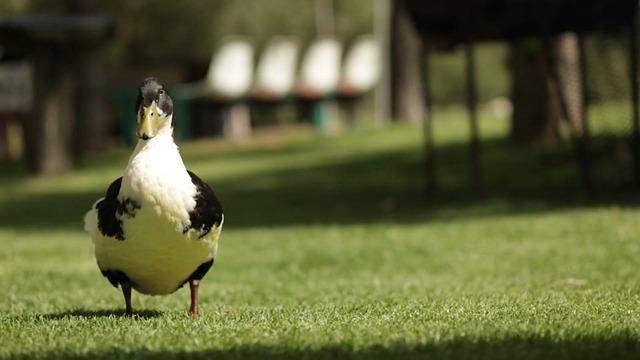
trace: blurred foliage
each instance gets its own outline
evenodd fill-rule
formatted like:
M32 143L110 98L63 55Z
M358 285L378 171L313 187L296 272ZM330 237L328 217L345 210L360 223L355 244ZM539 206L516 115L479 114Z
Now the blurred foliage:
M111 14L115 22L115 37L104 47L104 63L110 68L156 66L183 67L206 64L217 46L228 37L241 36L250 40L259 52L269 38L275 35L295 35L303 47L316 35L315 0L203 0L191 1L169 0L1 0L0 13L61 13L81 9L86 11ZM589 93L593 101L628 99L627 82L610 79L626 79L628 70L628 61L626 36L615 34L611 36L590 36L586 42L588 71L599 76L589 76ZM477 46L477 83L479 100L483 101L509 95L508 45L501 43L485 43ZM441 105L463 103L465 99L464 56L461 49L433 53L431 65L431 82L435 103ZM346 44L357 35L373 31L373 0L333 0L335 35Z
M205 0L191 1L169 0L121 0L109 1L87 0L9 0L0 3L0 12L9 13L45 12L52 13L70 12L72 8L80 7L89 11L112 14L115 21L115 37L107 47L105 54L107 63L113 66L129 66L183 64L208 61L214 48L227 37L240 36L249 38L259 50L273 35L296 35L303 45L315 35L315 0L244 0L240 1L226 0ZM350 0L345 2L333 1L336 36L344 42L360 34L373 32L373 0Z
M476 63L476 80L478 97L481 102L487 101L498 97L509 96L510 78L508 66L508 45L504 43L491 42L477 45L475 49ZM431 84L435 105L441 105L459 104L466 102L465 55L461 47L452 51L432 53L430 73L432 77Z
M591 34L585 38L586 61L587 69L588 92L590 100L594 102L621 101L625 101L630 98L629 73L628 34L615 33L611 34L602 33L600 34Z
M2 0L0 4L0 13L56 13L71 12L73 8L83 8L87 11L111 14L115 22L115 37L105 46L103 60L108 68L156 66L183 67L207 64L216 46L229 37L242 36L250 40L259 51L273 35L295 35L303 47L316 35L315 0L205 0L191 1L169 0L115 0L111 1L89 0ZM432 83L436 104L463 103L465 91L464 57L461 51L435 53L432 62ZM508 53L504 45L492 43L479 45L477 51L478 94L483 101L508 94L509 81L506 60ZM347 45L355 37L360 34L373 32L373 0L355 0L343 1L333 0L335 35Z

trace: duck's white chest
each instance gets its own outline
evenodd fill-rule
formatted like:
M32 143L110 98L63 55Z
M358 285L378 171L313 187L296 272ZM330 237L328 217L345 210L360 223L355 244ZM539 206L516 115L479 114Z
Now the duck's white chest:
M133 287L141 293L152 294L164 294L173 292L202 264L212 259L216 255L219 231L213 231L200 239L198 231L189 230L190 222L189 212L196 207L195 197L197 190L191 179L173 142L169 144L160 141L139 146L135 150L124 173L118 198L119 202L126 205L119 215L125 240L119 240L109 237L99 237L95 242L95 254L100 268L104 270L118 270L123 272L131 279Z
M133 287L139 292L147 294L167 294L176 290L195 270L198 266L216 257L218 236L198 237L199 233L193 230L185 232L175 230L174 225L166 220L162 215L158 215L154 209L142 207L136 212L135 218L123 219L122 224L126 240L119 241L112 238L96 242L95 247L96 258L101 269L113 269L122 271L131 279Z
M190 178L175 145L171 142L166 144L162 143L151 143L142 148L137 148L130 160L124 174L118 200L122 202L130 201L147 210L151 209L162 218L166 218L169 223L173 224L176 231L181 231L190 225L189 212L195 208L196 202L195 198L197 190Z

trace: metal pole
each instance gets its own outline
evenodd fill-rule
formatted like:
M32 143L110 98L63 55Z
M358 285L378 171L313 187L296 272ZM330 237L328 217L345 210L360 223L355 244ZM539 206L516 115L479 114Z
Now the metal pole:
M638 10L636 13L631 24L629 39L629 66L631 93L632 115L633 127L631 141L632 149L632 162L633 180L636 187L640 188L640 112L639 105L640 99L639 80L639 76L638 37Z
M333 35L335 32L335 24L334 15L333 0L315 0L315 15L316 35Z
M391 71L390 67L391 61L390 39L391 33L391 0L373 0L374 14L374 33L380 47L380 79L375 89L375 123L378 125L384 125L390 123L391 113Z
M465 65L467 96L467 107L469 112L470 130L470 167L471 179L474 195L478 198L484 198L483 174L481 148L480 144L477 111L477 95L475 65L475 59L474 46L473 42L467 42L464 47L466 60Z
M584 185L588 195L593 196L595 193L595 189L592 176L591 145L591 134L588 113L588 90L587 65L584 35L578 32L577 37L579 57L580 92L581 100L580 123L582 124L581 145L581 157Z
M423 121L424 143L424 159L425 181L425 195L428 197L434 196L437 190L436 158L433 135L433 121L431 84L430 63L430 53L425 45L422 49L421 59L423 59L422 70L421 74L425 96L425 108Z

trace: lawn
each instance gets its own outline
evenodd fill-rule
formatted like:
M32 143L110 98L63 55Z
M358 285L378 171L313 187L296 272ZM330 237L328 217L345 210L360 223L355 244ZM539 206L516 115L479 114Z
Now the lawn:
M0 358L258 358L323 359L346 358L495 359L640 359L640 203L637 192L628 190L624 156L613 156L604 149L597 162L599 190L596 199L585 198L578 181L578 172L567 145L557 149L509 147L503 140L507 124L494 119L482 120L487 197L476 200L468 186L466 124L454 117L439 122L435 130L438 143L438 194L423 196L421 128L403 125L382 129L365 129L326 138L297 133L260 139L245 145L200 140L180 146L188 167L212 184L225 207L226 219L218 259L201 286L201 317L188 315L189 289L161 298L133 294L134 318L124 318L122 294L105 280L96 267L89 238L82 230L82 215L124 168L130 149L84 159L75 173L44 179L25 176L21 164L1 164L0 189Z

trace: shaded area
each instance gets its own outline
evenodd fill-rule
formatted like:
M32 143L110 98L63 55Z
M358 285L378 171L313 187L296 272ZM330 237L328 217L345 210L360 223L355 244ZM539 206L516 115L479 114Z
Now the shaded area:
M610 157L608 146L602 146L598 174L599 196L590 200L579 185L579 168L569 147L563 151L542 149L511 149L502 141L494 140L485 142L486 180L487 195L484 201L477 201L470 185L467 161L468 146L458 144L439 147L439 182L437 194L426 196L423 191L423 176L420 156L411 151L398 151L352 158L327 165L269 173L261 176L236 179L232 182L214 184L225 206L229 226L258 226L332 223L343 224L387 222L407 223L468 218L529 212L548 211L566 208L615 204L636 206L638 198L637 192L632 191L631 176L622 172L627 168L623 158Z
M640 197L632 188L626 164L628 154L620 152L619 147L605 138L595 143L596 181L599 191L595 199L589 200L578 185L579 171L570 149L550 150L542 148L512 149L502 140L485 141L486 181L487 195L484 201L475 201L470 185L466 158L468 147L463 144L452 144L438 149L439 177L438 192L429 198L423 194L422 158L413 148L345 157L325 163L267 171L220 181L204 178L211 184L226 210L226 228L243 227L324 224L351 224L385 222L407 223L468 218L609 204L636 206ZM88 209L104 192L69 192L52 193L0 201L0 227L19 229L82 228L82 219ZM266 156L276 156L295 150L289 149L260 150ZM260 156L253 152L228 154L239 159ZM208 160L204 157L187 157L187 164ZM20 183L18 177L2 181L7 185ZM109 182L105 179L105 189Z
M585 336L575 339L562 340L543 337L539 338L507 337L499 341L489 341L481 339L457 339L421 345L395 343L356 348L349 344L343 346L335 345L318 348L302 348L272 347L263 345L243 346L238 348L175 352L146 350L130 351L115 348L103 351L79 354L62 350L46 353L22 353L13 358L81 359L87 358L98 359L125 358L159 358L168 359L179 358L226 359L262 359L267 358L290 359L338 359L342 358L357 359L524 359L636 359L640 351L640 343L637 338L631 334L617 334L606 337Z
M632 158L629 162L633 168L636 185L640 184L640 167L638 97L637 24L638 2L633 0L485 0L421 1L403 0L396 3L404 5L423 41L424 47L431 49L464 44L467 101L471 131L470 143L472 147L469 157L475 172L474 181L478 198L484 196L483 179L482 147L477 128L477 100L474 43L490 40L506 40L511 42L510 65L513 80L511 98L513 107L511 139L518 143L538 141L552 144L560 140L562 124L567 129L573 143L582 175L582 182L587 192L593 193L591 146L591 126L587 114L594 101L589 82L591 64L586 60L585 41L587 32L595 32L625 39L622 46L625 56L606 64L611 67L628 62L628 73L617 81L628 85L629 99L633 105L631 120L632 132ZM429 70L425 69L425 89L431 89ZM432 141L427 131L425 138L426 148L432 147ZM429 63L429 50L423 55L425 63ZM431 101L427 101L427 113L431 112ZM428 90L426 99L432 99ZM619 31L615 36L613 30Z
M50 194L42 194L31 196L27 198L20 198L12 200L4 200L0 201L0 227L5 228L39 230L67 228L74 228L83 229L83 216L98 198L104 196L104 193L88 193L59 192ZM106 183L105 188L109 185Z

